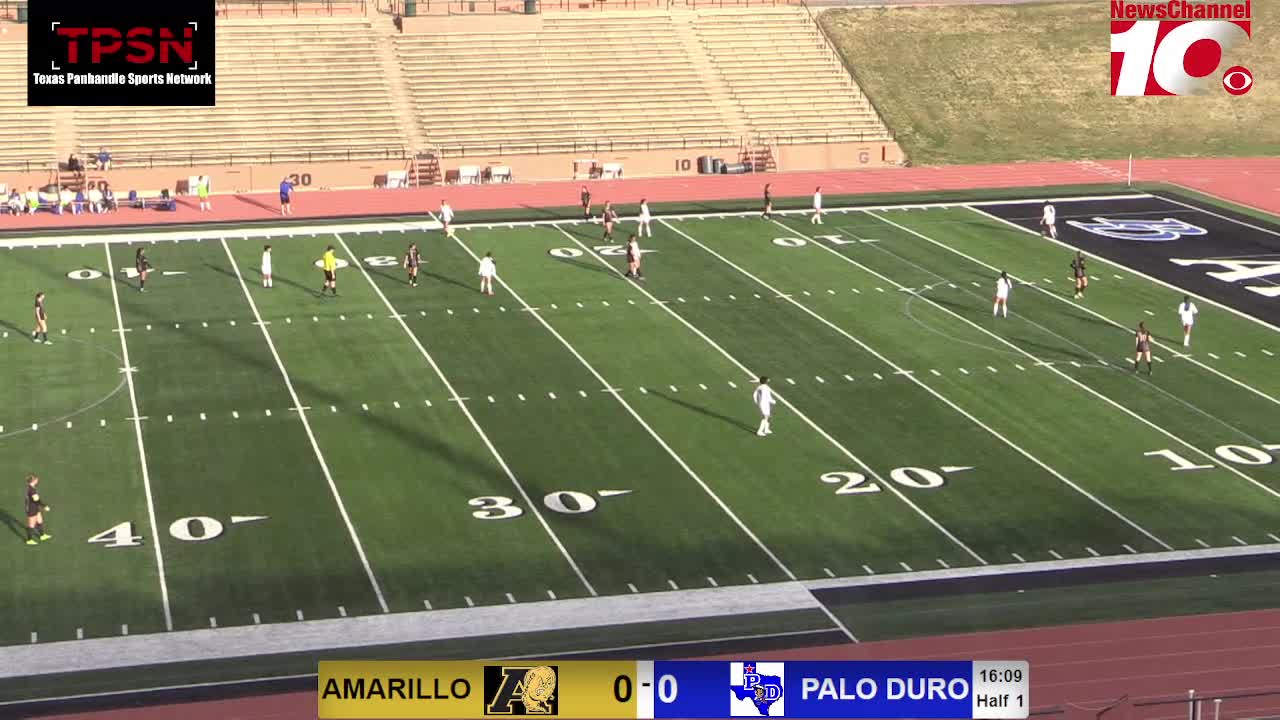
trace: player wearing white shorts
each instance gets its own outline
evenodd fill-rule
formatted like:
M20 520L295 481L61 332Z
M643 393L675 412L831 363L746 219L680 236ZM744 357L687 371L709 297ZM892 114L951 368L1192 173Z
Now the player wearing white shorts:
M1007 318L1007 302L1011 289L1012 284L1006 272L1002 271L1001 274L997 280L995 301L993 308L993 317L1000 313Z
M646 199L642 199L640 203L638 221L639 225L638 234L639 237L645 237L647 232L648 237L652 237L652 231L650 226L651 218L650 210Z
M440 207L440 217L445 234L449 237L454 237L454 232L451 225L454 218L454 212L450 205L446 201L442 201Z
M822 212L822 197L821 188L819 185L815 190L813 197L813 214L811 218L811 224L822 224L821 214Z
M494 296L492 280L496 275L496 265L491 252L487 252L485 257L481 259L478 273L481 279L480 288L481 292L490 296Z
M262 256L261 265L262 286L265 288L272 288L272 247L265 244Z
M1043 212L1041 222L1043 236L1057 239L1056 220L1056 209L1050 202L1045 201L1043 208Z
M753 393L753 400L760 412L762 417L756 434L761 437L771 434L770 424L771 410L775 402L774 394L768 384L769 380L767 376L761 376L757 387Z
M1198 310L1188 296L1184 296L1183 302L1179 305L1177 310L1183 326L1184 334L1184 346L1189 348L1190 342L1190 338L1192 330Z

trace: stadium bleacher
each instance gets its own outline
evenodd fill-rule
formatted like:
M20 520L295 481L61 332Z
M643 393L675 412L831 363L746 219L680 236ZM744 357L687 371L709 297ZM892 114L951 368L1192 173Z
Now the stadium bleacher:
M58 154L55 149L53 112L51 108L27 106L26 78L27 62L26 43L0 42L0 171L46 171L55 164Z

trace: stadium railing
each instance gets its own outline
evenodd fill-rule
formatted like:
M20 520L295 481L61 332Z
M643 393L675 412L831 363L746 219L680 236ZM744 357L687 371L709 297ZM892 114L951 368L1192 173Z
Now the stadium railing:
M0 20L7 21L21 21L25 22L27 15L26 10L28 6L28 0L0 0Z
M402 146L379 148L363 148L356 150L322 150L270 151L257 153L250 151L219 153L185 153L121 154L113 156L112 166L119 169L152 169L156 168L209 165L231 165L338 162L366 161L370 160L403 161L412 157L412 151Z
M1067 705L1033 710L1030 714L1031 720L1085 720L1092 718L1108 720L1112 717L1124 717L1130 720L1170 720L1174 718L1185 718L1189 720L1221 720L1247 718L1280 718L1280 689L1252 689L1216 694L1198 694L1193 690L1182 696L1159 698L1133 699L1127 696L1095 707L1086 708L1078 705Z
M541 12L669 9L673 7L700 8L744 7L763 7L797 5L802 0L538 0L537 8ZM412 0L414 15L445 15L526 14L526 6L523 0ZM406 14L406 0L377 0L377 8L381 11L402 15Z

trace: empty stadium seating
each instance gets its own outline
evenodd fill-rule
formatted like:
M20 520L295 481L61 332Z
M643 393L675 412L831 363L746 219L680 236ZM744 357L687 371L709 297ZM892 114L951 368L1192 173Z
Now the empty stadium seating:
M27 50L25 42L0 42L0 171L47 171L55 165L57 154L55 149L53 112L51 108L27 107Z
M744 114L749 127L757 136L780 143L891 139L891 135L803 7L699 10L693 23L699 38Z
M439 34L407 34L396 39L398 52L424 137L446 151L588 151L593 148L661 148L737 142L737 135L710 99L668 13L627 12L623 13L547 14L538 28L525 32L482 32Z
M310 158L316 160L391 156L398 157L407 150L391 101L390 90L374 44L382 40L366 17L343 19L326 18L257 20L221 19L217 33L217 108L149 108L102 107L77 109L75 121L78 148L87 156L95 154L101 145L111 149L115 167L186 164L190 162L255 162Z

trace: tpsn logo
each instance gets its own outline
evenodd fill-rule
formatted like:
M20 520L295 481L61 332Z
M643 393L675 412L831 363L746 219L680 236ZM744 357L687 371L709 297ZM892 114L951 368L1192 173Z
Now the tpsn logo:
M1146 242L1169 242L1185 236L1202 236L1208 234L1206 229L1175 219L1169 218L1160 220L1114 219L1095 217L1093 222L1068 221L1069 225L1096 235L1117 239Z

